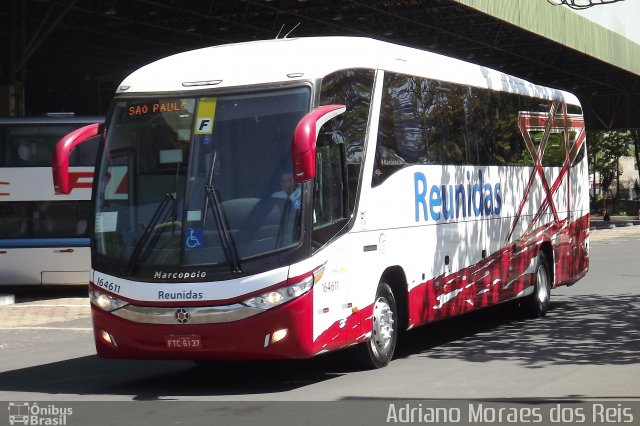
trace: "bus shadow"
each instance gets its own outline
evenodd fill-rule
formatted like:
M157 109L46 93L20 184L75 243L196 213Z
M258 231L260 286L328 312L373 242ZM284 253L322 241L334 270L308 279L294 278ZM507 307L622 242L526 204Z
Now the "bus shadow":
M330 354L307 360L213 362L206 366L198 366L190 361L161 361L103 360L94 355L0 373L0 392L33 393L55 395L113 395L130 396L135 400L172 400L171 396L202 396L260 394L285 392L341 376L347 371L335 358L340 354Z
M518 320L513 304L505 304L412 330L402 335L396 353L396 359L415 357L430 359L456 359L468 362L510 361L529 368L566 364L621 365L636 363L640 352L640 296L630 295L555 297L546 319ZM148 361L102 360L94 355L0 373L0 392L72 395L118 395L140 400L161 400L181 397L246 395L287 392L356 372L358 368L349 359L349 351L341 351L306 360L235 362L214 362L204 367L185 361Z
M514 304L507 304L410 331L403 340L398 357L404 357L414 354L432 359L457 359L469 362L512 361L529 368L539 368L549 365L579 364L586 365L621 365L637 363L640 350L640 296L631 294L609 295L560 296L553 299L548 315L544 318L522 320L517 318Z
M88 285L79 285L77 286L0 286L0 294L10 294L14 295L16 303L34 302L70 298L88 298Z

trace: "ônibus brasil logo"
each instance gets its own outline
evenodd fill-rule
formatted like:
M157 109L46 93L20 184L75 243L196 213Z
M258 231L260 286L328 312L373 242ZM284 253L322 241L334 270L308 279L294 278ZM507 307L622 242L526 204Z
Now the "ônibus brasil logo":
M26 425L31 426L36 425L62 426L67 425L68 417L73 414L73 409L69 407L60 407L53 404L49 404L41 406L37 403L21 402L10 402L8 406L9 425Z

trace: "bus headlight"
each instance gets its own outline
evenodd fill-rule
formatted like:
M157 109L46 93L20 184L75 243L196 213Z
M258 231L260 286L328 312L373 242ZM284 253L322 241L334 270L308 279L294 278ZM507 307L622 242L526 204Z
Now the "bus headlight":
M118 309L122 307L127 305L128 303L101 292L97 289L91 288L89 292L89 298L91 303L105 311L110 312Z
M280 288L243 301L243 304L250 307L266 310L285 303L302 295L309 291L312 287L314 282L314 277L311 276L295 284Z

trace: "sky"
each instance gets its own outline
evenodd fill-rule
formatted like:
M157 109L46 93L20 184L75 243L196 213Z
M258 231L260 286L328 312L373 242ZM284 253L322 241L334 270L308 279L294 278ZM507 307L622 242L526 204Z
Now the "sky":
M640 0L624 0L615 3L596 5L582 11L573 11L596 23L620 34L640 45ZM582 4L586 3L586 0L581 1L579 0L575 3Z

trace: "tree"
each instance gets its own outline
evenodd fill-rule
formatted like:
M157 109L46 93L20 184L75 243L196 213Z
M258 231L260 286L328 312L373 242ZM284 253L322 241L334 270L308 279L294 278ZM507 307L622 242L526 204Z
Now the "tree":
M588 151L590 172L594 175L594 184L595 186L596 172L600 177L600 188L605 198L610 189L611 185L616 181L616 196L614 200L614 209L617 199L620 185L619 180L622 171L619 165L619 158L630 154L630 144L633 142L630 131L607 131L605 132L589 132L588 141L589 147Z
M602 152L603 140L603 132L595 132L589 131L587 139L588 141L588 156L589 172L593 177L593 186L592 199L595 199L597 195L596 188L598 176L599 174L600 182L600 190L602 193L602 180L604 174L606 174L609 169L608 165L603 165L607 162L604 161Z
M630 131L630 137L632 141L634 149L634 153L635 159L636 169L638 173L638 181L635 182L637 186L640 179L640 130L636 129ZM636 190L636 194L640 196L640 192Z

